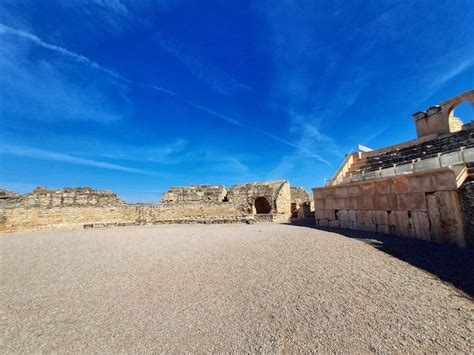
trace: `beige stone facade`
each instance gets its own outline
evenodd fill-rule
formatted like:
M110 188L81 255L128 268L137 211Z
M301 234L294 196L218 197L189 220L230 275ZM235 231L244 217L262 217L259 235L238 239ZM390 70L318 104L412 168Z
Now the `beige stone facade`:
M398 176L371 181L337 185L330 187L313 189L316 209L315 213L317 226L334 227L383 233L432 241L453 243L463 247L467 244L464 238L464 226L455 173L448 168L403 176Z
M45 188L37 188L31 193L23 195L0 189L0 231L51 229L86 228L167 223L236 223L266 221L286 222L290 215L291 200L289 183L285 181L235 184L228 192L224 186L212 185L201 185L182 187L174 187L164 194L161 203L153 204L126 204L111 191L95 190L88 188L66 188L59 190L52 190Z

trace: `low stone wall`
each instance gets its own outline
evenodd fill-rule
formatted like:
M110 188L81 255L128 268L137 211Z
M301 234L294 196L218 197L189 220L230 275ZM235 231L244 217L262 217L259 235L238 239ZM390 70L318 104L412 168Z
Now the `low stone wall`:
M323 226L378 232L439 242L452 243L462 246L466 246L466 239L464 231L461 205L454 171L447 169L439 169L433 171L374 180L365 182L338 185L325 188L314 188L315 209L316 225Z
M170 223L239 223L253 220L253 216L249 216L241 210L228 203L215 203L211 204L199 203L184 203L180 204L154 204L132 205L124 204L120 206L103 207L83 206L60 206L45 208L39 206L6 208L0 209L0 232L27 231L46 229L67 229L90 228L116 226Z

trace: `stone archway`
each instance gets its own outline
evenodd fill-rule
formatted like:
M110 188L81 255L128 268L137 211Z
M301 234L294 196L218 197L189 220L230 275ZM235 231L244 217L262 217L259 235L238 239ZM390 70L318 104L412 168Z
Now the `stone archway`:
M258 197L257 199L256 197L254 204L256 212L256 214L267 214L271 212L272 207L269 201L264 197Z

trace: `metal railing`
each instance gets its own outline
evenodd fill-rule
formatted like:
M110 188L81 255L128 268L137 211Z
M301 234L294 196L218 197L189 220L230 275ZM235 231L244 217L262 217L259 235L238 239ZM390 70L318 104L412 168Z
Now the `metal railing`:
M474 162L474 147L466 148L462 147L455 151L447 153L438 153L438 155L434 157L423 159L419 158L411 161L411 163L402 164L398 165L394 163L392 167L384 168L379 168L378 170L365 172L365 171L345 177L330 179L325 179L325 186L329 186L341 184L368 180L386 177L405 175L423 171L431 170L446 167L450 167L467 163Z

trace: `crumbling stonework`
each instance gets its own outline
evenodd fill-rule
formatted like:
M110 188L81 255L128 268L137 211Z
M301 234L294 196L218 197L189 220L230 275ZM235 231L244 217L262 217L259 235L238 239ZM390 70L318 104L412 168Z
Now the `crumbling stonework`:
M276 181L274 182L250 183L233 185L230 189L227 196L228 201L240 207L245 210L250 214L255 215L273 214L274 220L285 221L290 217L291 211L291 197L290 186L287 181Z
M290 211L290 187L288 182L268 182L236 185L228 193L224 186L204 185L174 188L164 194L161 204L126 204L111 191L95 190L88 188L66 188L59 190L52 190L45 188L37 188L32 193L21 195L5 190L0 190L0 231L77 228L90 228L114 226L171 223L246 223L258 221L287 221ZM268 202L268 210L261 214L256 211L264 207Z
M291 186L291 218L307 218L311 217L311 211L314 210L314 206L313 197L306 191L301 187L297 187Z
M176 202L204 201L215 202L221 202L225 200L227 195L227 191L224 186L216 185L194 185L196 186L178 187L172 187L169 191L164 193L161 202L165 203Z
M100 207L119 206L124 204L123 200L118 199L114 192L106 190L95 190L86 187L64 188L60 190L53 190L42 187L38 187L30 193L24 195L7 193L6 198L2 198L0 193L0 207L6 207L10 206L17 207L37 207L44 208L73 206L96 206Z

